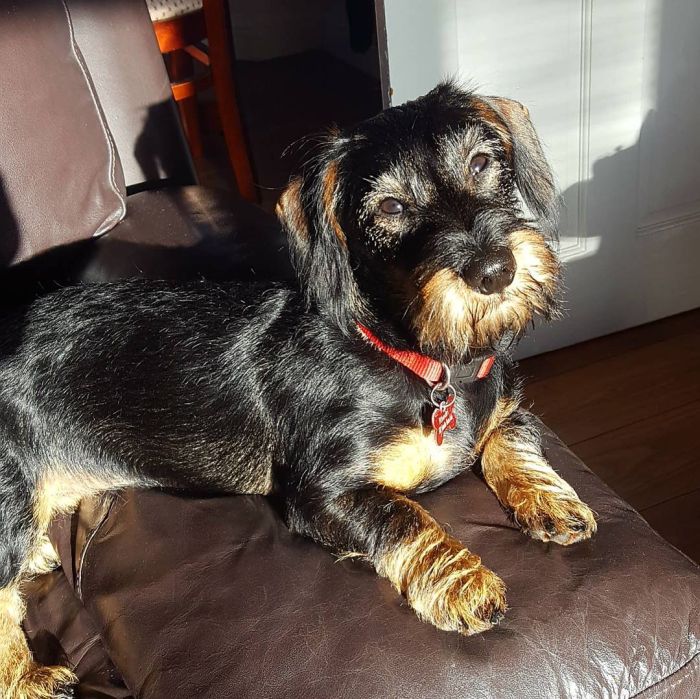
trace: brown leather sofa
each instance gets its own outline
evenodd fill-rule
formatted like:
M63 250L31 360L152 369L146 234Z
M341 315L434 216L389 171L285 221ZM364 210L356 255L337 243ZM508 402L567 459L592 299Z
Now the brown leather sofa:
M510 523L483 484L470 472L420 499L504 578L509 588L510 613L496 630L470 639L441 632L417 620L385 582L357 562L337 562L315 544L289 535L268 501L260 497L193 498L162 492L124 492L84 503L77 515L54 522L52 537L62 555L62 569L31 582L26 630L36 655L45 662L70 662L81 679L77 697L191 698L268 697L575 698L642 697L697 698L700 694L700 577L697 566L655 534L635 511L608 489L553 434L547 434L548 457L599 515L599 532L593 540L568 549L525 539ZM13 303L20 295L49 292L54 284L95 282L126 276L284 276L290 274L284 243L275 222L253 206L197 186L169 97L166 75L141 0L0 0L0 144L0 256L0 303Z

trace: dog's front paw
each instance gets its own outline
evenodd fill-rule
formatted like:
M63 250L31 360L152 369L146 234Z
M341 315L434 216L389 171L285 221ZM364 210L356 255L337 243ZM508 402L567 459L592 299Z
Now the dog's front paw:
M502 619L506 610L505 585L497 575L481 564L479 556L472 554L454 539L441 533L433 540L424 536L387 556L388 565L385 572L421 619L430 623L440 629L470 635L488 630Z
M537 487L531 487L523 490L512 489L508 503L511 508L514 519L524 532L533 538L542 541L550 541L566 546L589 538L596 532L597 526L594 514L590 508L578 498L571 488L550 490Z
M471 635L485 631L500 622L506 610L505 585L497 575L480 563L478 556L469 556L463 566L459 565L427 574L421 579L414 582L406 592L406 599L420 618L443 630L456 631L466 635Z
M31 662L21 673L14 682L10 683L9 696L24 699L71 699L74 695L73 688L78 679L68 668L60 666L45 666Z

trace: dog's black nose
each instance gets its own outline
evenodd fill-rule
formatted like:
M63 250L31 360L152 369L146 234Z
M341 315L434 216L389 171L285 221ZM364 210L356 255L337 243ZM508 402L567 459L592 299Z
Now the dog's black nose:
M494 249L482 255L477 256L466 269L463 276L469 286L483 294L493 294L501 291L511 284L515 275L517 265L514 256L508 248L503 247Z

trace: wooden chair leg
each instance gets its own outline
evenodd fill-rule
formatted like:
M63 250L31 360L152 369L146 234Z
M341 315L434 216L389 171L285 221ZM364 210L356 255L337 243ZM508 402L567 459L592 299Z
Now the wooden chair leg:
M248 156L248 150L236 97L232 65L233 52L229 39L229 19L224 0L204 0L203 6L209 46L209 53L213 84L223 130L229 156L241 196L250 201L256 202L258 197L254 182L252 170Z
M203 154L203 147L200 124L196 94L177 101L185 133L193 158L200 158ZM170 77L173 82L194 82L193 71L193 59L183 50L176 50L169 54L169 69Z

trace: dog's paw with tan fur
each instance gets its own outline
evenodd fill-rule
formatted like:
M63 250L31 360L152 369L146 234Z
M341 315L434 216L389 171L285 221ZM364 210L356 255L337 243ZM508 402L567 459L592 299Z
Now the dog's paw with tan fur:
M459 632L465 635L471 635L488 630L502 619L506 610L505 585L499 577L481 563L480 557L471 553L456 540L436 530L435 532L426 532L404 550L399 550L386 557L383 572L405 597L408 603L420 618L442 630Z
M508 498L513 517L524 533L537 540L547 542L551 541L566 546L591 538L595 534L597 527L595 516L591 509L570 489L556 489L552 490L536 487L531 487L523 490L512 488Z
M462 565L456 565L414 582L406 592L406 599L419 617L440 629L470 635L486 631L500 622L506 612L505 584L497 575L479 562L478 556L469 556Z
M10 686L8 697L15 699L70 699L74 696L73 687L77 682L77 678L68 668L60 666L44 666L34 663L30 663L18 678Z

